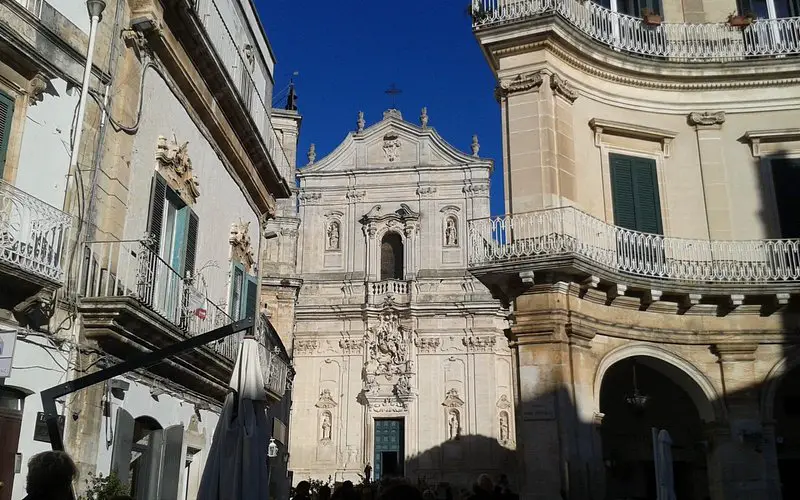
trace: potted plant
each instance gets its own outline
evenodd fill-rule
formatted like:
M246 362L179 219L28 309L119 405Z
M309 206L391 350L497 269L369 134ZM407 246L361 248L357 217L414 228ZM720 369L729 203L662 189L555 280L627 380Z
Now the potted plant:
M650 9L646 8L641 11L642 19L644 24L650 26L657 26L662 23L662 19L661 15L654 12Z
M743 15L734 13L731 13L728 18L728 23L731 27L744 28L752 24L754 20L755 16L751 13L747 13Z
M128 486L121 482L116 474L113 471L110 475L105 476L101 473L95 474L89 473L88 479L86 480L87 488L84 496L80 497L80 500L110 500L117 496L130 494Z

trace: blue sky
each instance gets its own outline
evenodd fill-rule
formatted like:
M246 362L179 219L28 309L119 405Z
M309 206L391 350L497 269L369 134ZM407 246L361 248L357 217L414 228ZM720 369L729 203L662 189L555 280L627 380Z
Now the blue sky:
M332 151L355 126L358 111L363 110L368 125L380 120L383 111L391 106L391 99L383 92L394 82L402 92L397 98L397 105L406 120L417 124L420 108L428 106L429 123L449 142L462 151L469 151L472 134L478 133L481 146L480 155L496 161L491 188L492 214L503 213L503 204L500 109L493 96L495 80L471 32L470 20L466 12L470 0L427 0L404 2L377 0L342 0L335 2L320 0L255 0L277 59L275 73L276 93L285 87L295 70L299 112L303 115L297 164L304 165L309 144L315 142L318 159Z

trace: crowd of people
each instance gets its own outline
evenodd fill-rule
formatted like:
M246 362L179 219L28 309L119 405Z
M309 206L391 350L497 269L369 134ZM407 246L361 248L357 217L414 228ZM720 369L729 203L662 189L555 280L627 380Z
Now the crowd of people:
M472 487L471 491L444 483L433 486L422 479L415 484L402 478L387 478L377 482L371 482L366 478L361 484L355 485L350 481L345 481L334 488L325 483L313 489L310 481L300 481L293 490L292 500L454 500L518 500L519 496L511 491L506 475L501 475L495 483L488 474L481 474Z

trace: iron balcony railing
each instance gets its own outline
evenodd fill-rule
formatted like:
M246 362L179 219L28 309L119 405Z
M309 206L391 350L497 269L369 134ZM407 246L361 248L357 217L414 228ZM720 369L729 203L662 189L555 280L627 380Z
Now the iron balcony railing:
M280 399L291 386L294 372L289 363L285 349L279 343L279 336L267 318L262 315L257 323L256 330L256 338L260 346L259 353L261 366L264 373L264 379L266 387L269 391Z
M0 181L0 261L49 280L63 283L64 275L62 260L65 244L72 221L72 216L3 181Z
M800 239L738 240L710 240L677 238L639 232L608 224L573 207L563 207L538 211L469 221L469 262L472 269L540 260L562 256L579 257L595 266L611 271L642 277L687 282L720 283L775 283L800 281Z
M663 23L649 26L639 18L615 12L589 0L473 0L471 7L474 30L528 19L547 14L558 15L583 34L613 49L633 54L685 62L715 62L737 60L756 57L771 57L800 54L800 17L755 20L747 27L733 27L728 22L712 23Z
M175 326L189 336L196 336L231 323L233 319L203 293L190 276L181 276L159 255L151 250L148 240L130 240L126 241L91 241L86 243L79 276L79 295L85 298L112 297L131 297ZM235 360L242 334L229 336L210 347L229 360Z
M266 83L269 79L269 73L263 60L259 56L253 40L245 43L237 42L232 35L232 30L223 16L220 7L234 16L239 7L235 4L241 0L219 0L221 7L216 0L194 0L194 12L202 24L215 51L240 97L248 108L252 118L258 128L267 150L280 173L290 187L295 185L295 175L282 144L278 137L271 120L271 104L261 92L266 92ZM263 89L259 87L253 75L257 72L263 76Z

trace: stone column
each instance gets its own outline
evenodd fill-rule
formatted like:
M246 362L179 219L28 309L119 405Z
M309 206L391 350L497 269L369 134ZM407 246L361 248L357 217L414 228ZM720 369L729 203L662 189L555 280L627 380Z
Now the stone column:
M570 434L574 440L569 448L569 491L572 498L577 498L591 500L604 498L605 469L603 462L601 437L599 431L603 416L596 412L598 403L594 399L594 383L598 361L590 349L597 330L572 322L565 325L569 343L572 398L574 409L570 418L573 428ZM579 290L574 289L576 295Z
M764 455L764 437L759 408L758 390L754 363L757 344L731 343L729 344L715 344L714 349L721 367L724 396L729 424L727 429L720 429L714 433L709 458L709 476L712 499L730 500L734 499L749 500L768 499L766 461Z
M568 81L554 73L549 76L554 109L555 143L555 158L558 175L558 206L570 205L576 200L577 192L574 147L573 104L578 97L578 93Z
M721 127L725 120L725 113L694 112L689 114L688 121L695 129L697 136L698 147L704 193L709 235L711 239L720 240L733 238L727 174L724 159L724 144L720 132Z

